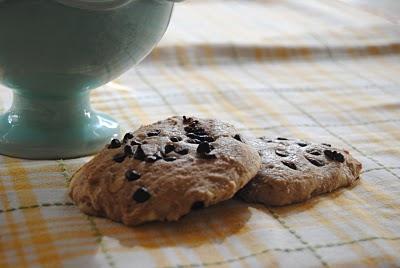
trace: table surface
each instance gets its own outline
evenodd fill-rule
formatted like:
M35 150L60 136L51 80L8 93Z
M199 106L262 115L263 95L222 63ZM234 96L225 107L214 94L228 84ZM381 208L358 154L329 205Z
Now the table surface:
M396 23L400 23L400 2L397 0L382 0L378 1L374 0L338 0L356 6L374 14L380 16L382 16Z
M72 174L91 157L54 161L29 161L0 156L0 267L128 267L305 267L400 266L400 86L400 26L390 18L345 2L322 0L295 1L291 0L192 0L177 5L171 26L162 42L144 62L114 81L92 92L93 107L111 114L120 121L124 130L132 130L143 124L178 114L215 117L232 123L249 135L284 136L319 142L327 142L350 150L364 165L361 181L354 187L318 197L304 203L280 208L249 204L233 200L190 214L177 223L152 223L131 229L105 219L84 216L71 202L67 195L67 183ZM11 102L10 91L2 87L0 91L0 111L5 111Z

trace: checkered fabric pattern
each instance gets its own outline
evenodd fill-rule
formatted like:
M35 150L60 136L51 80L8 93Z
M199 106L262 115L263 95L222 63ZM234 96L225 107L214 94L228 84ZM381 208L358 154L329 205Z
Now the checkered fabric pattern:
M108 220L85 216L72 204L66 193L68 180L90 157L71 160L47 161L29 161L0 156L0 267L163 267L309 267L313 266L336 267L400 266L400 26L385 18L334 0L281 1L267 0L192 0L177 5L168 33L158 47L144 62L121 77L92 92L93 107L110 114L120 121L124 130L132 130L143 124L178 114L214 117L231 122L248 134L257 135L296 137L318 142L328 142L349 150L365 165L360 183L351 189L344 189L315 198L306 203L277 208L269 208L233 200L190 214L177 223L153 223L134 228L129 228ZM0 91L0 110L4 111L11 103L11 92L3 87Z

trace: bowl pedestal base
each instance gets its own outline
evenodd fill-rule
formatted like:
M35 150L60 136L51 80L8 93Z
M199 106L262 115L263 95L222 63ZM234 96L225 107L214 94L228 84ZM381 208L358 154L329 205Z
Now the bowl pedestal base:
M103 148L113 138L119 137L120 131L118 123L108 115L95 111L90 107L89 96L89 91L78 93L74 95L54 96L41 96L37 94L14 92L14 97L12 107L4 114L0 116L0 154L21 158L30 159L66 159L89 155L97 152Z

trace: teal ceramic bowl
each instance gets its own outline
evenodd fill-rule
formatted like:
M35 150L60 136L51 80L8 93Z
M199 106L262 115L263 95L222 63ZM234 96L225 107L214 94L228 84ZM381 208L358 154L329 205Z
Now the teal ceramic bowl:
M13 104L9 111L0 116L0 154L33 159L53 159L78 157L98 152L112 138L120 135L118 123L107 115L95 111L90 107L89 96L90 90L100 86L117 77L133 65L141 61L152 49L166 32L175 0L0 0L0 82L13 89Z

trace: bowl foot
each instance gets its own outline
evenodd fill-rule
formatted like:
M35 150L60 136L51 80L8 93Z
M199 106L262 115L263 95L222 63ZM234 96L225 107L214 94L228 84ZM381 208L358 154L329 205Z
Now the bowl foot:
M120 136L120 131L118 123L108 115L94 111L90 107L88 94L81 95L70 98L50 99L33 99L29 97L14 94L14 100L12 108L6 113L0 116L0 154L21 158L30 159L63 159L74 158L93 154L101 150L111 139Z

